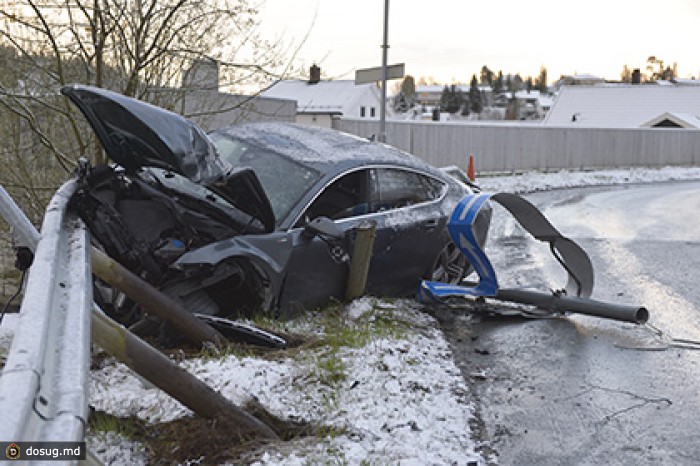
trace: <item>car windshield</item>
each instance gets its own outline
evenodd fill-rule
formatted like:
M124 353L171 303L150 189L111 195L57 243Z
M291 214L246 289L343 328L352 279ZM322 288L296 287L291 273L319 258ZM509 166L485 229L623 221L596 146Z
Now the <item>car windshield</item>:
M222 159L237 168L250 167L256 174L269 200L275 216L278 221L285 217L311 187L322 176L319 172L277 153L265 150L230 136L218 133L209 134Z

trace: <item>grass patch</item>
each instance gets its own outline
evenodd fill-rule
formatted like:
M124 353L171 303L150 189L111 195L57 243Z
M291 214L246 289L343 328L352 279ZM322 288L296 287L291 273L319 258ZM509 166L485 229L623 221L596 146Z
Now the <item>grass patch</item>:
M416 325L411 319L410 313L405 313L403 304L375 298L362 298L350 304L333 304L319 310L303 313L290 320L275 320L265 316L252 317L253 325L283 336L294 342L292 347L281 349L262 348L243 344L232 344L222 349L207 348L203 349L181 347L165 351L169 357L178 362L184 359L197 358L203 361L214 361L232 357L239 358L289 359L294 360L290 389L313 391L316 400L312 409L314 422L298 421L306 415L282 420L272 416L262 406L247 404L244 409L271 427L283 442L306 437L314 437L320 440L349 434L346 427L333 425L338 413L338 401L349 381L351 368L348 358L354 350L371 344L378 339L401 339L407 336ZM144 445L151 456L164 464L174 464L195 460L207 465L228 461L246 462L268 449L260 439L234 436L235 429L220 420L216 421L197 418L181 418L171 422L145 426L144 421L116 417L103 413L93 413L89 422L91 431L113 432ZM321 458L312 458L308 464L334 464L347 464L343 451L334 451L330 445ZM271 450L278 446L284 451L284 446L274 441Z
M90 412L88 420L88 429L94 432L98 432L105 433L110 432L115 433L127 439L133 439L142 437L146 431L146 427L145 422L135 417L131 417L125 418L116 416L90 408Z

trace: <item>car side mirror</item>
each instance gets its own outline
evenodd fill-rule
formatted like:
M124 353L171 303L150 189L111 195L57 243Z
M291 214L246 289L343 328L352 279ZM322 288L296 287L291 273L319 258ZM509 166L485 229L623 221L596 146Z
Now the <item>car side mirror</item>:
M344 235L342 230L330 219L326 217L318 217L305 224L302 234L303 237L310 239L318 235L327 236L336 239L342 239Z

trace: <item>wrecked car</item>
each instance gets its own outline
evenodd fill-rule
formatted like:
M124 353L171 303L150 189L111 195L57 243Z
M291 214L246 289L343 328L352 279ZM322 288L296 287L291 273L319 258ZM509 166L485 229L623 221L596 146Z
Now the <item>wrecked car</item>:
M395 297L415 295L422 278L456 284L468 273L470 266L451 240L445 225L456 204L471 188L453 177L398 149L330 129L277 122L236 125L207 134L189 120L153 105L98 88L72 84L61 90L84 114L113 164L93 166L84 161L79 170L79 187L71 203L86 224L95 243L118 262L191 310L202 315L232 317L260 310L275 316L288 315L298 308L314 308L344 296L357 225L369 221L376 222L376 234L366 287L367 294ZM138 304L98 281L94 296L107 312L128 326L144 318ZM477 221L476 236L484 243L491 213L487 212Z

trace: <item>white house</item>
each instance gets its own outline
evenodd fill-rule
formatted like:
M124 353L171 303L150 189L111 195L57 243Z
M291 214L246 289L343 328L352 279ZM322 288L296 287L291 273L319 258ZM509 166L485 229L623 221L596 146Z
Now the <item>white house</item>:
M381 92L377 83L356 85L353 80L320 80L320 68L314 65L311 69L309 81L297 80L285 80L279 81L261 93L262 97L294 100L297 104L296 122L327 127L331 127L333 118L347 117L356 118L379 119L380 113ZM392 113L388 105L387 106L387 117Z
M632 85L609 84L592 86L563 86L544 120L542 125L565 127L628 128L653 127L695 127L697 118L700 113L700 86L640 84Z

